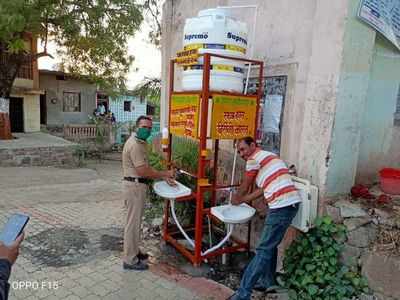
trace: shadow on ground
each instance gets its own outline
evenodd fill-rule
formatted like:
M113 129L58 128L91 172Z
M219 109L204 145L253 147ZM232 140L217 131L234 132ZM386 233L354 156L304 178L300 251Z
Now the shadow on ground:
M29 237L24 241L23 248L24 253L31 257L31 263L53 267L64 267L88 262L96 258L109 256L111 252L122 252L122 228L106 228L95 230L84 230L77 228L54 228L43 231L38 234Z

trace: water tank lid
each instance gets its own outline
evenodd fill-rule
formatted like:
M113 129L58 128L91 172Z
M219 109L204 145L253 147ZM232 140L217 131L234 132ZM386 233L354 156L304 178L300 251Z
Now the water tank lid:
M199 11L198 16L199 17L205 16L220 15L228 17L230 16L230 14L228 10L223 8L210 8L212 9L207 9Z

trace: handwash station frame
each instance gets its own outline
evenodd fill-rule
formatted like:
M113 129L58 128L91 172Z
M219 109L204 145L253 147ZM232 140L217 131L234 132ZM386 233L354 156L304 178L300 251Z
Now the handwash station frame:
M217 185L219 144L220 139L213 137L208 134L210 124L208 122L211 113L209 104L209 100L217 96L239 97L241 99L256 100L256 109L254 123L254 130L250 135L256 138L257 130L260 100L262 96L263 65L262 61L239 58L210 53L198 54L203 57L202 90L178 92L174 90L174 82L175 66L179 61L176 57L170 61L169 74L169 117L168 121L169 137L167 152L167 160L170 166L172 165L172 146L171 117L172 99L178 95L197 95L199 98L198 127L198 131L195 138L199 140L199 157L197 174L191 174L196 180L196 191L191 192L191 195L174 199L178 202L183 201L195 201L196 206L195 213L195 224L185 228L189 232L194 230L194 251L187 248L178 242L176 236L180 233L174 226L169 224L170 212L170 201L165 201L163 224L163 239L172 245L196 266L198 266L205 260L226 253L249 250L250 244L250 225L249 227L248 238L246 242L240 240L231 236L232 245L217 249L207 254L202 254L202 246L204 223L204 219L207 215L211 220L212 228L216 230L214 226L218 220L211 213L210 208L204 208L204 197L206 192L211 192L211 207L216 206L216 194L218 190L236 187L238 185ZM220 92L210 90L210 81L211 59L213 57L239 61L252 67L258 67L258 85L256 95L251 96L240 93ZM213 176L213 182L210 183L206 175L206 166L211 161L207 148L207 140L214 139ZM239 134L236 138L243 137ZM249 135L248 133L242 136Z

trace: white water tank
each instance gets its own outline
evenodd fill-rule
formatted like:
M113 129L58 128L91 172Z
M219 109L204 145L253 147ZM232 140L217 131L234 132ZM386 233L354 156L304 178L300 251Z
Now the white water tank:
M183 41L184 50L198 49L198 53L212 53L242 58L246 58L247 44L247 25L232 18L226 9L215 8L200 11L197 17L187 19L185 23ZM211 58L210 85L210 90L236 92L243 93L244 63L237 61L215 58ZM198 64L184 67L182 79L182 90L202 90L203 57L198 59Z

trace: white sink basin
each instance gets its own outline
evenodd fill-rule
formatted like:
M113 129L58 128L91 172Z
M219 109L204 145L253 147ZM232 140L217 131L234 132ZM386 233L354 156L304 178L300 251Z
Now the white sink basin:
M154 183L153 188L156 194L164 198L173 199L190 195L192 191L187 187L179 182L175 181L177 185L175 186L170 186L167 182L163 180L164 181L159 181Z
M213 207L211 209L211 214L213 215L225 223L236 224L245 223L251 219L254 215L256 211L254 208L244 203L238 206L232 205L224 205Z

